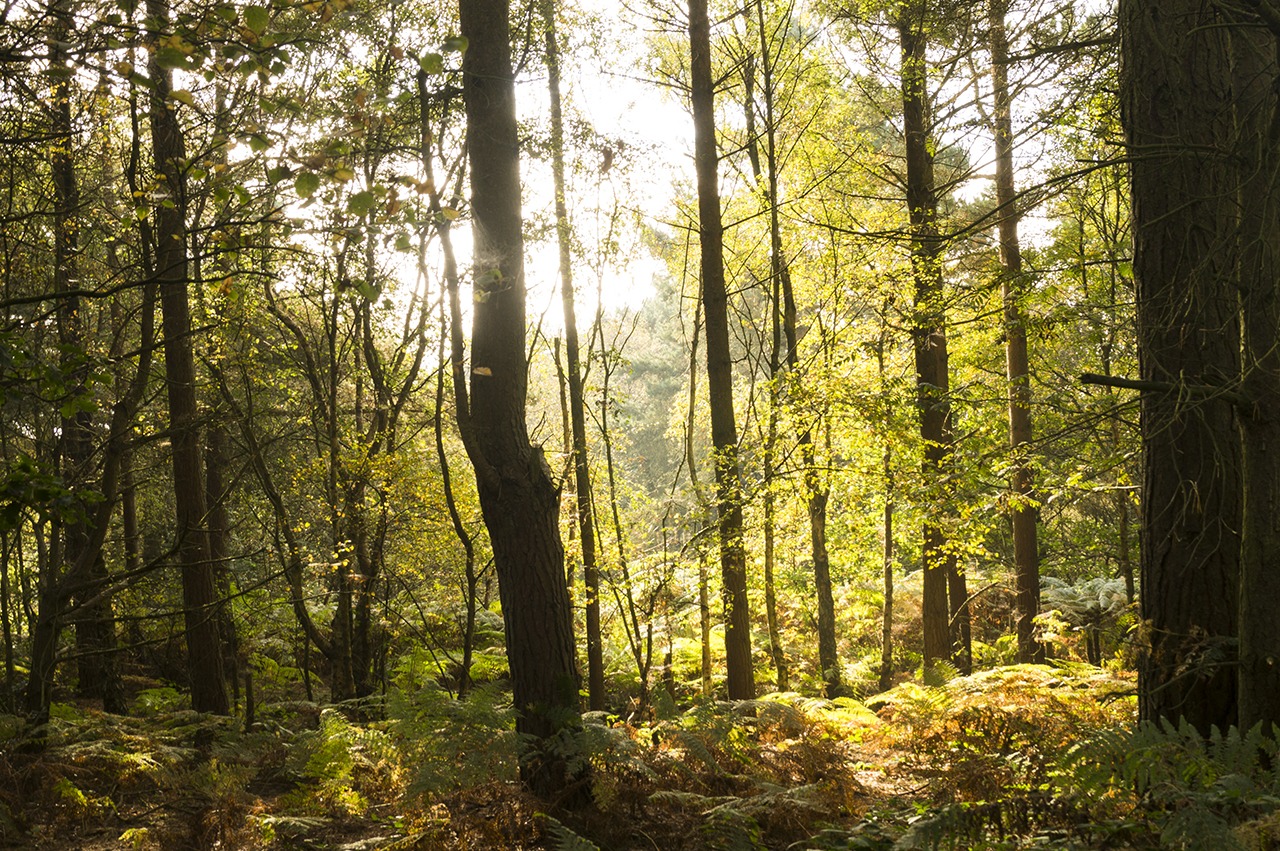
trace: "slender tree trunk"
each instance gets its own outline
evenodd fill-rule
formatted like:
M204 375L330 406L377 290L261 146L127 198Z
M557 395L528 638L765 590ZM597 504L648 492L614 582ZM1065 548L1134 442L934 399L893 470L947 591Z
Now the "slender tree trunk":
M449 358L461 358L461 312L458 304L459 272L451 234L451 220L443 214L442 191L436 186L433 147L433 133L430 123L430 97L425 70L417 74L417 87L420 109L420 154L431 188L428 197L440 243L446 292L440 301L438 360L441 365L436 377L434 428L435 448L442 479L442 488L452 528L464 551L465 603L461 669L458 674L458 697L462 697L470 690L478 603L478 591L481 574L477 569L474 540L459 511L452 484L452 470L444 446L445 369L454 377L454 392L466 400L466 385L461 361L453 362ZM425 238L418 259L425 281L426 245ZM446 337L454 346L447 359L445 350ZM467 408L464 400L458 404L459 411ZM452 314L447 316L446 301Z
M11 559L15 541L21 537L21 526L11 533L6 529L0 539L0 628L4 644L5 680L5 698L3 702L4 711L12 714L17 710L13 702L17 686L12 623L11 586L10 581Z
M696 458L694 450L694 431L697 407L696 400L697 358L698 344L701 328L701 300L695 303L693 335L691 340L688 376L689 387L683 437L685 460L700 517L709 517L709 507L698 478ZM711 611L709 592L709 575L706 553L703 547L699 545L695 547L698 559L698 600L700 647L700 669L701 691L704 698L712 695ZM694 536L702 534L699 529Z
M55 200L54 229L55 242L54 287L60 295L57 302L57 323L61 362L68 392L60 424L59 453L63 481L73 490L85 495L93 490L92 414L80 406L80 397L88 394L89 356L84 302L74 293L80 287L80 193L75 161L75 137L72 124L73 74L65 51L76 33L71 5L60 0L51 7L53 32L50 42L51 128L57 141L50 147ZM64 536L60 562L55 565L51 593L41 599L53 608L48 614L55 637L65 616L66 603L58 586L69 580L75 564L90 564L89 575L75 592L78 693L84 697L100 699L106 712L121 713L125 708L116 660L115 625L110 596L104 590L109 577L101 551L101 536L94 536L92 502L79 495L78 514L59 526Z
M239 644L232 615L232 579L230 565L228 500L231 486L226 481L227 458L226 453L226 435L219 413L215 412L206 434L205 466L209 545L216 586L220 600L216 613L226 675L231 685L233 705L238 705L240 700L240 669Z
M708 388L715 459L725 630L727 686L729 699L749 699L755 696L743 531L743 501L732 384L732 362L728 330L727 295L723 262L723 232L718 191L718 155L715 136L714 91L711 67L710 30L706 0L689 0L689 11L692 99L695 135L695 167L697 174L701 255L702 302L705 314Z
M924 454L922 471L927 487L940 489L951 467L952 441L947 347L943 298L942 243L937 224L937 208L928 102L926 9L922 0L910 0L901 7L898 23L902 57L901 68L906 156L906 195L911 231L911 255L914 284L914 312L911 331L914 345L917 379L917 401ZM949 551L937 510L928 510L922 531L924 655L926 664L952 656L951 609L948 605L948 577L955 572L955 555Z
M474 312L469 409L459 404L465 446L475 468L481 506L493 548L504 617L518 731L547 743L547 747L530 749L522 756L521 777L531 790L542 796L560 795L576 780L556 736L579 725L578 680L571 614L558 522L559 496L543 452L530 444L526 421L525 296L518 141L509 36L509 4L504 0L460 0L461 33L470 41L463 62L463 91L467 114L475 249L473 266Z
M763 575L770 655L775 665L777 690L783 692L789 690L787 664L779 630L775 576L776 546L776 467L779 409L782 402L783 362L781 285L780 266L785 269L785 259L780 256L781 243L780 239L771 241L771 271L769 282L770 337L768 397L762 456L763 492ZM767 187L764 204L772 225L778 221L776 158L770 156L768 163L770 169L767 184L762 161L756 120L755 85L756 57L748 52L742 64L747 153L756 183ZM756 2L756 21L752 24L752 7L744 7L743 14L749 28L757 24L760 31L759 45L764 69L764 99L767 139L771 143L775 136L772 121L773 97L769 48L764 31L762 3ZM770 143L767 151L772 155L773 149Z
M882 516L882 534L883 538L882 559L884 602L882 614L882 639L879 687L882 692L891 686L894 672L893 653L894 569L894 480L892 462L892 442L885 435L882 459L882 471L884 490L884 500ZM876 351L880 389L882 396L886 394L885 369L885 349L888 333L888 304L885 304L884 323Z
M1221 284L1236 276L1233 225L1238 213L1229 164L1232 96L1227 29L1212 7L1197 0L1120 0L1119 17L1123 56L1122 102L1131 159L1138 340L1142 379L1178 388L1171 391L1142 394L1143 480L1141 555L1142 615L1150 641L1139 668L1139 711L1143 719L1185 719L1204 734L1236 723L1237 682L1235 656L1240 569L1241 469L1239 437L1231 404L1220 396L1179 392L1186 385L1230 387L1240 376L1237 295Z
M586 432L583 380L575 305L571 248L572 231L566 204L563 119L561 106L559 49L556 37L554 0L542 0L551 111L552 159L562 301L573 452L574 480L584 579L589 705L592 710L603 710L605 705L603 646L601 634L599 578L594 525L590 470Z
M162 66L154 51L148 64L152 84L150 118L155 164L167 203L158 204L154 211L156 236L156 277L160 290L166 378L169 407L178 558L182 574L183 601L193 709L225 715L229 709L216 616L218 603L205 528L205 497L200 448L188 290L185 208L184 139L169 99L173 73ZM169 26L169 10L162 0L147 0L147 13L151 21L150 41L157 43Z
M999 213L999 236L1008 389L1008 421L1013 463L1010 491L1016 585L1018 658L1020 662L1044 662L1043 650L1035 639L1034 620L1039 608L1039 561L1037 539L1037 513L1029 452L1032 438L1030 372L1026 329L1027 319L1022 306L1026 288L1018 231L1019 218L1013 159L1012 100L1008 83L1009 56L1005 20L1009 0L991 0L990 22L996 163L996 194Z

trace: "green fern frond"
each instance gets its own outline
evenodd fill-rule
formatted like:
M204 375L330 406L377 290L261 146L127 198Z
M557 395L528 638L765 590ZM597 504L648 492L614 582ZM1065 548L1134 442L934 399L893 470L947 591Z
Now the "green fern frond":
M751 818L733 810L717 810L701 825L700 830L705 847L711 851L757 851L766 847L762 843L760 826Z
M929 664L922 667L920 675L921 682L924 686L937 688L945 685L960 676L959 671L955 665L948 660L935 660Z
M547 832L555 841L555 851L601 851L599 846L578 834L553 817L539 813L538 818L543 824Z

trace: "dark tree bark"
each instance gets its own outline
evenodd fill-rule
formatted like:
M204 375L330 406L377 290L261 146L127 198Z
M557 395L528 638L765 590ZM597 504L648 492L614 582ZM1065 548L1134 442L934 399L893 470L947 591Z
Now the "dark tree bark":
M566 359L577 519L583 563L585 623L586 631L589 705L592 710L603 710L605 705L603 646L601 634L599 581L589 458L587 448L584 391L572 272L571 242L572 232L567 210L565 191L564 139L560 86L560 62L555 23L555 0L543 0L542 4L551 112L552 167L555 190L555 201Z
M1280 523L1276 522L1280 501L1280 318L1280 207L1280 115L1274 98L1280 78L1276 50L1280 21L1269 30L1248 19L1232 30L1233 88L1237 142L1235 162L1239 170L1238 196L1240 208L1237 265L1242 352L1240 389L1246 402L1239 414L1242 444L1242 509L1239 608L1238 724L1244 730L1261 723L1265 732L1280 722L1280 623L1274 607L1280 596Z
M696 394L698 369L697 364L698 343L702 325L702 304L700 300L695 303L693 330L689 352L688 391L683 434L683 449L690 482L698 508L698 515L702 522L709 523L710 507L698 478L697 463L694 448L694 433L697 407ZM695 547L698 561L698 597L700 652L700 674L701 692L704 697L711 697L712 691L711 616L708 561L704 547L699 545ZM701 535L701 531L696 531L695 536Z
M185 150L184 138L171 102L172 76L153 52L147 66L151 80L150 122L155 165L167 203L157 205L154 212L156 238L155 275L160 291L166 379L169 409L178 559L181 568L184 612L193 709L225 715L229 710L216 613L218 601L205 526L205 492L202 468L190 319L184 164ZM147 0L151 42L159 41L169 24L169 11L163 0Z
M689 12L692 101L695 137L695 167L697 175L702 293L705 322L708 389L714 451L725 629L727 687L729 699L749 699L755 697L743 533L743 500L732 383L732 365L728 329L727 295L723 262L723 229L718 191L718 156L715 134L714 89L711 67L710 30L706 0L689 0Z
M910 225L914 302L911 331L915 353L918 414L924 453L922 473L927 487L940 487L950 468L953 442L949 393L949 379L942 268L943 242L939 232L927 85L927 10L923 0L912 0L902 5L897 22L901 49L901 71L906 157L906 196ZM948 606L948 578L956 572L955 556L947 549L945 533L934 512L928 512L922 531L924 655L925 664L952 656L951 622L954 609Z
M460 0L461 33L470 41L463 60L463 92L467 115L475 251L473 265L474 311L469 410L458 397L464 444L476 471L481 506L493 549L504 617L518 731L549 745L528 750L522 760L521 778L539 796L561 794L571 782L562 747L555 748L549 740L579 725L578 676L570 606L558 523L559 495L542 450L529 444L526 420L525 296L519 160L507 0Z
M1043 647L1035 640L1034 619L1039 609L1039 562L1037 532L1038 511L1034 504L1034 485L1029 453L1032 436L1031 403L1031 380L1026 329L1027 319L1022 305L1026 288L1018 231L1019 219L1013 159L1012 103L1008 80L1008 45L1006 29L1007 0L991 0L989 16L994 108L993 115L996 162L996 196L999 216L998 225L1006 357L1009 432L1013 461L1010 490L1016 592L1018 659L1023 663L1044 661Z
M207 516L210 555L219 602L216 609L217 624L223 656L224 672L231 686L233 703L239 704L240 660L239 645L230 602L232 587L229 544L230 526L227 504L231 489L226 476L228 464L225 428L222 424L220 411L215 410L206 434L205 469Z
M884 491L884 502L882 516L882 568L884 601L881 628L882 637L881 664L878 683L881 691L890 689L894 672L893 649L894 583L895 548L894 543L895 487L893 471L892 441L885 436L882 457L882 471ZM885 349L889 334L888 315L889 304L886 300L882 317L881 333L877 343L877 372L881 395L887 395L887 388L885 370Z
M53 32L50 41L51 129L56 141L50 154L54 193L54 286L58 295L56 312L61 365L68 390L60 423L58 447L63 482L75 493L91 491L93 458L91 413L78 405L78 398L88 392L89 353L84 301L76 294L81 283L80 258L80 194L74 153L76 145L72 124L73 79L66 52L74 33L73 11L65 0L59 0L51 7ZM106 581L106 566L100 552L90 552L89 503L79 499L75 515L59 525L63 535L60 564L51 565L56 572L54 584L59 583L64 566L88 557L94 582L77 594L75 625L79 696L103 700L106 711L123 712L119 678L115 668L114 620L109 596L98 593Z
M1124 60L1123 107L1131 161L1138 338L1142 380L1176 388L1192 385L1229 387L1240 375L1236 292L1223 284L1235 276L1234 223L1238 212L1229 163L1232 101L1228 29L1210 5L1196 0L1120 0L1120 20ZM1144 456L1140 576L1142 613L1149 641L1140 665L1139 708L1144 719L1185 719L1203 733L1236 722L1235 640L1237 636L1241 470L1239 435L1230 403L1219 395L1171 391L1143 392L1141 413Z

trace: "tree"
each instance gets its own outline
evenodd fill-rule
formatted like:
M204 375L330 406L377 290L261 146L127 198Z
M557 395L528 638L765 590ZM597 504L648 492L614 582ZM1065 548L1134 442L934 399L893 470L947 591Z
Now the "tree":
M947 478L953 449L945 307L943 300L943 238L939 230L927 64L929 11L921 0L911 0L900 7L897 23L901 49L901 84L905 146L905 196L909 214L914 302L911 332L915 352L920 436L924 446L924 477L934 487ZM923 528L924 603L924 656L926 663L951 657L953 650L950 625L956 605L967 605L963 596L948 607L949 584L956 571L955 553L948 550L945 532L937 516L926 517Z
M1008 412L1010 444L1014 455L1010 491L1016 588L1018 657L1021 662L1044 661L1043 649L1035 639L1033 620L1039 608L1039 561L1037 541L1038 512L1033 500L1033 480L1029 452L1032 435L1031 408L1031 377L1027 347L1027 318L1023 304L1027 288L1018 231L1018 199L1015 186L1011 95L1008 78L1009 48L1005 22L1008 0L992 0L989 11L993 97L993 124L996 159L996 193L1005 330L1006 365L1008 381Z
M493 548L505 625L518 731L544 742L522 758L521 777L530 788L542 796L562 792L570 780L563 750L547 741L579 725L578 680L570 608L558 522L559 496L542 450L530 443L526 421L525 297L520 175L507 0L459 0L461 32L468 44L463 61L463 93L467 116L474 242L472 277L474 297L469 393L455 380L460 426L476 475L482 510ZM464 369L455 346L455 376Z
M716 497L725 618L725 637L728 696L732 699L749 699L755 696L743 531L743 499L733 396L732 360L730 350L718 176L719 160L716 137L709 20L706 0L690 0L688 25L691 65L691 100L693 109L699 219L701 290L705 322L707 373L715 463Z
M567 211L565 177L563 120L561 98L560 56L555 24L555 0L543 0L542 6L551 121L551 148L562 307L563 311L569 408L577 519L582 554L585 601L589 705L592 710L604 710L604 672L600 617L600 592L590 467L587 445L583 374L576 317L571 248L572 228Z
M164 64L160 50L152 51L148 67L152 85L149 113L155 166L163 187L163 200L155 209L155 276L159 287L170 420L178 557L182 572L184 614L194 710L224 714L229 710L216 612L217 597L206 529L205 488L202 469L190 320L186 214L185 145L172 100L172 69ZM166 35L170 12L162 0L148 0L149 38L155 44Z
M1237 196L1239 207L1236 274L1239 291L1241 342L1239 427L1241 432L1241 511L1240 543L1238 723L1243 730L1262 723L1264 730L1275 730L1280 721L1280 629L1274 611L1274 601L1280 598L1280 531L1276 526L1275 509L1280 496L1280 460L1273 448L1280 445L1280 265L1280 247L1276 243L1280 214L1275 203L1280 196L1280 140L1275 133L1280 114L1273 97L1280 75L1277 59L1280 21L1266 15L1260 5L1257 19L1251 10L1237 20L1231 35L1231 61L1236 143L1232 160L1238 170Z
M1142 395L1143 486L1141 558L1141 602L1148 644L1140 666L1139 712L1144 719L1184 719L1206 735L1214 725L1222 730L1237 720L1235 653L1240 573L1241 448L1229 391L1241 372L1237 295L1229 284L1237 273L1234 246L1237 205L1231 162L1233 97L1230 65L1232 33L1213 7L1191 0L1121 0L1120 21L1124 57L1123 106L1131 164L1138 333L1142 380L1150 389Z

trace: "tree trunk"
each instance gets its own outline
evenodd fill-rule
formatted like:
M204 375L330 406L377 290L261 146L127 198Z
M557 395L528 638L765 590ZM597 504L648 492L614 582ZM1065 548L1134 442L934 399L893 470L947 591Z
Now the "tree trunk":
M1280 724L1280 621L1274 613L1280 595L1280 427L1280 257L1275 235L1280 232L1280 212L1275 205L1280 194L1280 128L1274 96L1277 80L1276 34L1247 23L1239 23L1232 33L1239 187L1238 282L1242 340L1241 389L1245 404L1239 414L1242 443L1242 508L1239 604L1239 637L1238 724L1244 730L1260 723L1265 732Z
M545 29L546 59L551 110L551 144L562 302L565 330L566 367L569 397L577 519L583 563L589 706L593 710L604 710L605 692L599 585L589 458L586 431L584 390L572 273L571 237L572 233L566 203L563 120L561 107L559 50L556 36L554 0L542 0L542 10Z
M1018 661L1025 663L1044 661L1043 650L1035 639L1034 620L1039 608L1039 561L1037 541L1037 509L1034 502L1032 469L1028 455L1032 438L1031 405L1031 382L1026 329L1027 319L1022 306L1026 288L1018 231L1019 218L1013 159L1012 100L1008 83L1008 47L1005 19L1009 0L992 0L990 7L990 40L991 44L996 165L996 196L999 216L998 231L1002 273L1001 278L1008 387L1008 423L1013 462L1010 489L1017 610Z
M1238 211L1229 162L1232 95L1227 28L1210 7L1196 0L1121 0L1119 21L1125 61L1122 94L1131 163L1138 340L1142 379L1177 388L1142 395L1143 485L1140 576L1142 612L1150 642L1140 663L1139 708L1143 719L1185 719L1207 736L1212 726L1224 729L1236 721L1235 641L1237 636L1241 470L1239 436L1230 403L1216 394L1180 392L1187 385L1228 387L1240 377L1236 294L1222 284L1236 275L1233 226Z
M910 223L914 302L911 332L915 354L918 414L924 453L922 472L926 487L940 488L951 467L952 442L947 345L943 299L942 244L938 229L931 133L928 103L926 8L922 0L912 0L902 5L898 22L901 51L901 71L906 159L906 198ZM926 664L952 656L951 609L948 605L948 579L955 571L955 555L949 551L937 510L928 510L922 532L924 659Z
M206 493L210 555L219 601L216 611L217 624L223 653L224 671L232 689L232 703L238 705L240 698L240 665L239 644L232 615L232 578L230 568L230 552L228 538L230 533L227 503L230 493L230 486L225 479L228 462L226 454L226 435L219 412L215 410L212 421L207 430L205 458Z
M701 329L701 303L699 299L695 304L693 335L690 345L688 377L689 387L683 437L685 460L698 509L698 517L703 520L709 516L709 507L698 478L693 436L697 409L696 398L697 359L698 341ZM699 545L694 547L698 560L698 597L700 652L700 671L701 693L705 698L712 695L711 612L709 593L709 574L705 549ZM695 539L703 530L696 530Z
M697 174L702 294L706 336L708 393L712 424L725 627L727 688L729 699L749 699L755 697L743 533L743 501L732 384L732 364L728 328L727 295L723 262L723 232L718 191L718 155L715 136L714 91L711 68L710 30L706 0L689 0L689 16L692 98L695 138L695 167Z
M558 523L559 495L542 451L529 443L526 420L525 297L519 159L507 0L460 0L461 33L470 42L463 61L463 91L467 115L474 237L474 312L469 409L464 412L464 442L476 472L481 507L490 536L498 575L519 733L542 740L546 746L529 750L522 755L521 777L540 796L560 795L573 780L562 744L554 744L557 735L580 724L575 646Z
M881 666L879 678L879 687L882 692L890 688L894 672L893 653L894 575L894 481L892 461L892 442L885 436L882 459L884 498L882 518L883 547L882 552L883 591ZM888 306L886 302L881 333L876 352L880 393L886 394L885 367L885 349L888 333Z
M785 269L785 259L780 255L781 243L780 238L771 241L771 273L769 279L770 334L768 400L762 456L763 570L766 621L768 628L770 655L775 667L777 691L789 691L789 673L778 622L775 574L776 546L776 502L775 487L779 432L778 423L784 375L782 286L779 268ZM754 7L764 74L764 101L769 174L766 179L759 149L759 134L756 127L755 81L756 57L748 52L742 64L746 147L755 182L765 187L764 206L770 216L771 234L778 223L776 157L772 156L775 134L772 122L773 97L770 58L765 34L762 3L756 2ZM748 26L752 27L751 6L742 10Z
M149 61L151 84L150 118L155 165L165 198L154 210L156 238L156 279L159 283L170 423L178 559L182 573L183 602L193 709L225 715L229 709L216 616L218 602L204 524L206 507L200 448L188 290L188 260L186 247L184 138L169 100L173 73L162 66L154 50ZM168 27L169 11L163 0L147 0L147 13L154 28L148 35L154 46Z

